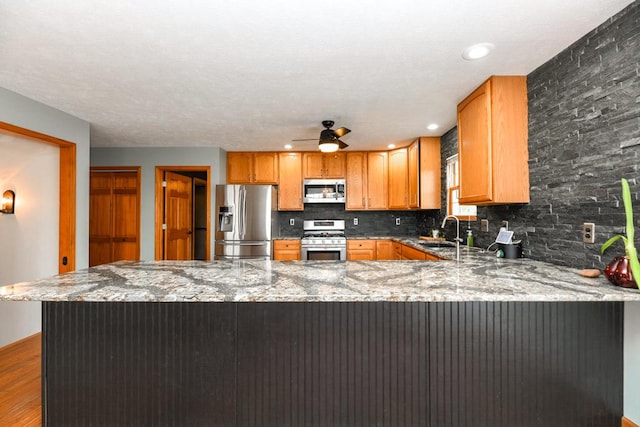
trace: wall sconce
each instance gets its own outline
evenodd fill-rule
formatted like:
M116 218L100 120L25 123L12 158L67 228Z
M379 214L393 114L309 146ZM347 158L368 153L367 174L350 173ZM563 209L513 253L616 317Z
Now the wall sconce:
M0 212L6 214L14 214L15 196L14 191L10 190L6 190L3 194L1 207L0 208Z

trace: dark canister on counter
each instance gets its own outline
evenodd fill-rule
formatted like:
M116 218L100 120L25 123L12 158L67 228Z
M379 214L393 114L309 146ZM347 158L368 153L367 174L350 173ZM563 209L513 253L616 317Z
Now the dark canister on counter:
M499 244L499 246L502 250L504 254L504 258L509 259L516 259L522 257L522 246L521 241L517 243L505 244Z

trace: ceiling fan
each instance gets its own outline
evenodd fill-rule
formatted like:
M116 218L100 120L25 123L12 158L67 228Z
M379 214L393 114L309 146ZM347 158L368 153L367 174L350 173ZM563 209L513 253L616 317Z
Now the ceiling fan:
M321 122L324 128L321 132L318 142L318 146L321 152L333 152L348 147L348 145L339 139L343 136L351 132L351 130L345 127L341 127L335 130L331 129L335 122L330 120L326 120ZM314 141L317 139L296 139L298 140L291 140L295 142L304 141Z

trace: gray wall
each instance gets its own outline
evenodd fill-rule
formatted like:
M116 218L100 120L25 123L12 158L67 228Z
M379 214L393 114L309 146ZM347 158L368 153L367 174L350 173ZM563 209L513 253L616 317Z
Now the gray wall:
M638 174L640 166L640 60L640 2L636 1L623 11L592 31L530 74L528 78L529 116L529 158L531 190L531 203L524 205L510 205L478 208L478 217L490 220L490 233L479 233L479 221L471 224L479 246L486 246L493 242L501 220L506 219L517 238L523 238L526 256L536 259L577 268L603 268L613 256L624 251L621 245L611 248L602 258L599 253L600 245L614 234L624 231L625 219L621 198L620 179L624 177L630 181L635 207L637 225L640 217L640 206L637 202L640 189ZM457 151L457 129L453 128L442 137L442 159ZM583 222L596 222L596 244L582 244L582 226ZM422 213L418 218L419 226L429 217Z
M88 250L89 172L89 158L90 130L89 123L80 119L0 87L0 121L72 142L76 144L76 249L76 268L82 268L88 266Z
M217 148L203 147L173 148L149 147L147 148L91 148L91 166L138 166L142 167L141 186L141 260L153 260L155 256L154 248L155 198L155 166L211 166L211 212L213 216L215 204L215 185L226 182L226 152ZM213 240L214 233L212 229L211 238L211 257L214 253ZM214 224L212 220L212 228Z
M0 121L76 143L77 174L76 179L76 267L81 268L88 266L88 183L90 130L87 122L0 87ZM40 330L40 303L30 302L0 302L0 346L25 337ZM14 264L39 262L33 258L33 253L15 255L18 259L0 259L0 269L10 271L13 266L5 266L6 261ZM30 275L40 267L25 271L21 280L36 279ZM57 269L57 253L54 253L55 263ZM13 153L2 152L3 157ZM11 278L17 280L20 272ZM42 233L39 238L45 238L46 233Z

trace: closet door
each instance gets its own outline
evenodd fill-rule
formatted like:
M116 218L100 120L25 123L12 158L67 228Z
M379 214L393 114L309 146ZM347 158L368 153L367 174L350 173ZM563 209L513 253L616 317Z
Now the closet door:
M92 168L90 175L90 207L89 230L89 267L121 260L138 260L140 256L139 229L140 191L139 169L114 171L103 168Z

